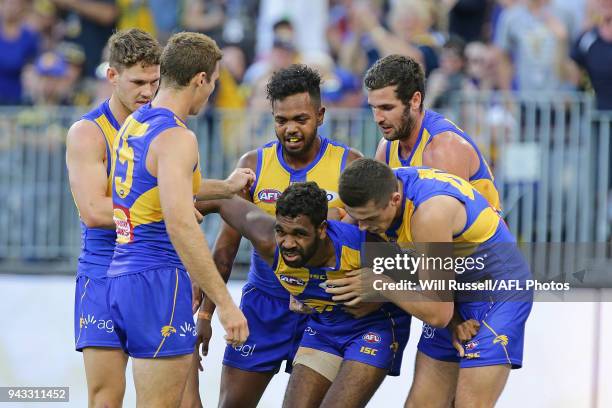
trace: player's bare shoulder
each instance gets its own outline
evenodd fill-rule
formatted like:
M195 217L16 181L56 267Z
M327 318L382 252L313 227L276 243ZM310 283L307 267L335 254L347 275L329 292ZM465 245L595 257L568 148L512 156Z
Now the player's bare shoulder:
M239 159L236 165L236 168L248 168L254 171L256 171L258 156L258 150L250 150L242 155Z
M66 140L67 148L67 160L69 160L76 155L86 155L90 157L93 155L99 156L105 160L106 150L105 138L100 127L90 120L82 119L73 124L68 131Z
M363 158L364 156L360 151L354 148L349 148L349 152L347 156L347 164L349 164L354 161L358 159Z
M381 162L386 163L386 154L387 144L390 142L385 139L386 138L381 138L381 139L378 144L375 155L375 160L377 160Z

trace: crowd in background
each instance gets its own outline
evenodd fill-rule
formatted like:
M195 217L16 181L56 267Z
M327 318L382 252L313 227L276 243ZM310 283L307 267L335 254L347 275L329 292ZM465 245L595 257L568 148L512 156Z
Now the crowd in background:
M218 90L211 103L218 108L266 108L265 83L272 72L297 61L316 67L324 77L323 98L327 106L355 108L366 106L362 85L363 74L376 59L392 53L408 55L421 62L428 78L425 100L430 108L442 109L456 93L493 90L552 92L563 90L594 90L598 108L608 110L612 108L612 0L193 0L0 0L0 105L68 105L87 106L109 96L110 90L105 80L105 42L115 29L138 27L156 35L162 44L173 32L185 30L202 32L217 40L224 52Z

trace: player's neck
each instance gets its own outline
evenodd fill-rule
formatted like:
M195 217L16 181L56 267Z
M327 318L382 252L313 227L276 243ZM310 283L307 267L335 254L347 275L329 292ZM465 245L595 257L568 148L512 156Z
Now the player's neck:
M308 266L313 267L335 267L336 263L336 258L335 247L331 239L328 234L323 241L321 246L317 252L313 256L308 263Z
M132 112L121 102L114 92L109 100L109 106L110 110L114 117L120 125L123 125L126 119Z
M419 114L411 131L407 138L399 140L399 149L400 157L406 159L411 153L417 141L421 128L424 117L425 112L424 111Z
M312 163L318 155L321 145L321 138L317 135L314 140L310 149L303 154L299 156L295 156L287 154L283 148L282 150L283 158L286 164L290 167L295 170L299 170L306 167Z
M160 89L150 105L155 108L164 108L171 111L180 119L185 123L190 113L191 103L191 97L187 93L190 89L185 88L178 90L168 87Z

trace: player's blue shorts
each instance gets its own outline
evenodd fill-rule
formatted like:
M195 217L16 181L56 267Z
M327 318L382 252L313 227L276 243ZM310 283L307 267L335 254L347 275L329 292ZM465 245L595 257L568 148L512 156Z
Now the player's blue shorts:
M278 372L283 361L287 361L285 368L285 372L291 372L291 364L299 346L300 340L304 331L308 316L289 311L289 300L285 298L278 298L267 294L248 283L243 287L240 308L246 317L249 328L249 336L244 345L236 347L227 346L224 355L223 364L246 371L259 372Z
M114 324L109 311L106 299L106 279L94 279L80 274L76 281L75 298L74 321L75 345L77 351L82 351L83 348L90 347L100 347L121 348L121 344L115 330Z
M192 290L190 278L185 270L173 267L165 267L132 274L122 275L107 278L107 299L112 318L115 323L115 329L121 342L121 346L128 355L138 358L151 358L191 354L195 349L196 331L192 311Z
M323 351L341 357L345 360L350 360L388 370L388 374L392 376L399 376L404 349L409 339L411 316L391 305L386 305L380 310L357 320L344 312L334 313L334 317L328 318L320 314L311 314L300 346Z
M459 304L459 311L464 320L475 319L480 323L480 328L476 336L464 344L465 356L461 359L452 344L450 330L433 328L425 324L418 346L418 350L430 357L437 360L452 362L459 362L462 368L509 364L514 368L520 368L522 364L525 324L532 307L532 302L475 302Z

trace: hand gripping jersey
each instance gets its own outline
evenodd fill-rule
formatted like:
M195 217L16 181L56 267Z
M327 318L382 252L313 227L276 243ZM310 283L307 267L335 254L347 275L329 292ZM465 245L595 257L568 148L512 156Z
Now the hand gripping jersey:
M473 147L477 154L480 162L479 170L468 180L473 187L480 192L497 211L501 211L501 205L499 195L494 182L494 177L476 143L463 130L459 128L452 122L434 111L426 110L418 137L414 146L409 156L405 159L400 158L400 146L398 141L387 142L385 161L392 168L412 166L416 167L423 166L423 153L426 147L438 134L449 131L455 133L465 140Z
M109 276L114 276L137 272L162 266L184 268L170 241L162 215L157 178L150 174L146 167L146 155L153 140L162 132L173 127L187 127L184 123L169 110L164 108L154 108L148 104L143 106L127 118L114 143L114 154L112 179L114 217L117 228L117 242ZM193 171L193 194L198 193L201 177L198 162Z
M258 156L256 172L256 182L250 190L252 200L257 206L271 215L275 215L276 200L285 189L293 182L315 181L319 187L326 190L330 208L344 206L337 193L340 174L344 169L350 148L344 145L321 137L321 145L318 153L313 162L305 168L299 170L295 170L288 166L283 157L282 146L277 141L268 143L257 151ZM248 282L268 294L278 297L287 298L287 293L279 284L268 264L254 250L251 259L251 265L248 277Z

